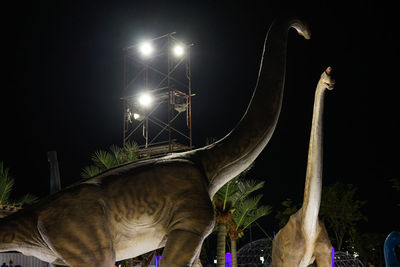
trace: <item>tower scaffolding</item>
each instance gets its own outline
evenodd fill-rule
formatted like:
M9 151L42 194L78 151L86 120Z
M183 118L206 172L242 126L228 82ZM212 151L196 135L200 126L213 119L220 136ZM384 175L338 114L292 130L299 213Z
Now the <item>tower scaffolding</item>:
M173 32L147 41L143 43L130 46L125 48L124 63L123 113L123 146L128 142L136 142L139 146L138 154L141 157L189 150L193 148L192 135L192 120L191 116L192 98L190 61L190 51L192 44L186 44L173 36L177 33Z

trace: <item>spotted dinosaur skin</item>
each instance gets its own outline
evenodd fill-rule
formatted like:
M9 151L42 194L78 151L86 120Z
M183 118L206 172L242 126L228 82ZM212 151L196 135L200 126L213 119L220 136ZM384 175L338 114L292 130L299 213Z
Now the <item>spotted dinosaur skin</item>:
M321 199L322 183L322 129L323 115L324 95L326 89L332 90L335 83L331 75L332 70L329 66L322 74L316 88L313 115L309 147L303 205L296 213L291 216L288 222L278 233L273 240L272 259L272 267L294 267L292 266L304 267L311 265L315 260L318 267L331 267L332 263L331 254L332 246L323 222L318 217Z
M199 254L202 243L214 227L214 213L211 199L221 186L244 170L253 162L269 141L275 129L281 108L285 75L287 37L289 28L294 28L307 39L311 37L308 27L302 20L282 15L274 21L267 34L257 85L247 111L239 123L227 136L211 145L191 151L137 161L107 171L97 176L60 191L34 206L22 210L1 220L0 225L0 251L19 251L27 255L33 255L56 266L67 266L78 267L82 266L111 267L115 261L133 257L158 248L164 247L161 263L163 267L174 267L191 266Z

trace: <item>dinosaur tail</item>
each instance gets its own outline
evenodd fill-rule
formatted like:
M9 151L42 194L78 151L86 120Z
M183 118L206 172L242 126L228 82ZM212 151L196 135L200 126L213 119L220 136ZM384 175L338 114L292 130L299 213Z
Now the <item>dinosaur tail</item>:
M209 192L211 197L228 181L246 169L256 158L268 143L275 129L281 109L285 76L287 37L289 28L295 28L299 34L308 39L310 38L310 32L307 24L298 18L286 16L282 16L277 18L272 24L265 39L263 55L261 62L257 84L249 105L244 115L238 124L230 133L220 140L213 144L197 150L195 154L198 155L210 184Z

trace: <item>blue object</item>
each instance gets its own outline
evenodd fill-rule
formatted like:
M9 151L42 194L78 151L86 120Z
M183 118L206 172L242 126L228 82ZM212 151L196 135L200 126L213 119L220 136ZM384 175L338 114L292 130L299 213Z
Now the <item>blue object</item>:
M400 246L400 232L398 231L392 231L387 237L384 244L384 253L386 265L386 267L400 267L400 264L396 256L395 252L395 248L396 246Z
M228 267L232 267L232 260L231 253L225 253L225 259L226 265L224 266Z
M335 262L334 264L335 260L335 249L332 245L331 258L332 256L332 267L335 267Z

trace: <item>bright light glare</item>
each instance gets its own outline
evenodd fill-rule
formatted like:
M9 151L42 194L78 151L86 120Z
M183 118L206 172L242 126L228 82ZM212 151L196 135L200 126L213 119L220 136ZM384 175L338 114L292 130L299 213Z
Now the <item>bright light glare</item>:
M139 51L143 54L141 55L147 56L151 55L154 49L153 48L153 47L150 42L146 42L142 43L139 47Z
M151 95L147 93L144 93L140 95L138 99L140 105L144 106L142 107L147 107L151 105L152 101L152 99Z
M138 120L140 117L141 116L137 113L134 113L133 116L135 120Z
M260 260L262 263L263 265L264 261L264 257L262 256L261 255Z
M173 50L174 54L177 56L182 56L184 53L184 48L180 45L176 45Z

